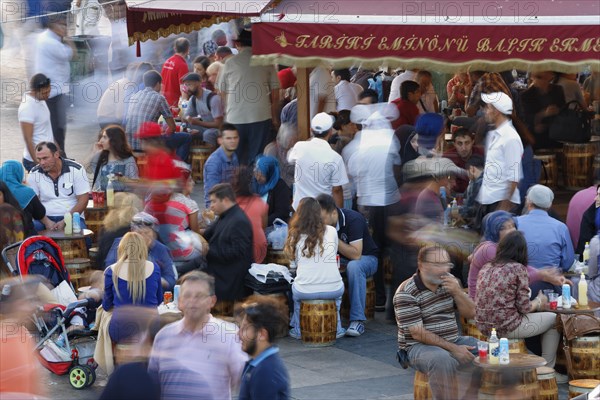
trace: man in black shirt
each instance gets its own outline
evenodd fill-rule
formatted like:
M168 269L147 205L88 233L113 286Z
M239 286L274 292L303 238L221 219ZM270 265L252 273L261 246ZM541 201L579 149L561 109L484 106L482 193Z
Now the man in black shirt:
M337 207L332 196L327 194L321 194L316 198L321 207L321 215L324 223L336 227L338 234L338 251L341 257L342 263L347 263L346 271L348 279L348 287L350 303L350 325L346 332L346 336L361 336L365 331L364 323L366 319L364 312L366 300L366 279L377 271L378 259L378 249L369 232L366 220L361 213L351 210Z

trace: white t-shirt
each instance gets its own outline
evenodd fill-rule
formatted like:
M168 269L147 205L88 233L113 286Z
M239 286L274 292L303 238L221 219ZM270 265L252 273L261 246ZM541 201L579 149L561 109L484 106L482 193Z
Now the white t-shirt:
M394 165L400 165L400 144L392 129L380 129L374 130L368 129L362 131L360 136L355 136L358 140L352 153L347 154L348 174L353 178L357 190L358 204L365 206L386 206L397 202L401 199L394 173Z
M486 140L486 162L484 168L482 186L477 197L477 201L481 204L486 205L505 200L508 189L511 182L519 182L523 175L522 168L522 157L524 151L521 140L511 121L507 120L495 130L488 132ZM512 196L509 200L513 203L520 204L520 196L518 186L514 191Z
M40 168L39 164L32 169L27 178L27 185L33 189L46 209L46 215L51 216L63 216L73 208L77 202L76 196L86 194L90 192L90 187L88 178L85 170L83 166L75 161L62 159L63 164L61 174L55 181Z
M34 146L39 143L46 141L47 142L54 142L49 110L45 101L39 101L29 94L25 94L24 98L19 107L18 112L18 119L20 123L23 122L33 124L33 138L32 138ZM23 158L33 162L34 161L28 150L26 144L23 153Z
M62 42L61 38L51 30L47 29L38 36L35 48L35 73L42 73L51 80L51 86L50 99L61 94L68 94L70 86L70 61L73 55L72 47Z
M334 82L332 81L331 74L324 66L318 66L309 74L310 112L310 117L311 119L319 112L318 107L319 101L319 97L325 97L324 109L320 112L324 112L328 113L336 110L336 102L334 94Z
M364 90L360 85L343 80L334 87L334 91L337 107L337 111L346 110L351 110L358 102L360 93Z
M294 188L293 201L293 208L297 209L299 201L305 197L315 197L321 194L332 194L333 187L337 186L341 186L349 182L347 175L345 166L341 156L332 149L327 141L317 138L312 138L311 140L297 142L293 148L288 152L288 161L295 164Z
M306 235L302 235L296 246L297 275L294 281L294 287L299 291L305 293L309 293L330 292L338 290L343 286L343 282L337 266L337 260L338 238L336 229L334 227L327 225L325 231L323 239L323 252L320 252L319 248L315 249L315 255L310 258L304 257L301 253L305 243Z

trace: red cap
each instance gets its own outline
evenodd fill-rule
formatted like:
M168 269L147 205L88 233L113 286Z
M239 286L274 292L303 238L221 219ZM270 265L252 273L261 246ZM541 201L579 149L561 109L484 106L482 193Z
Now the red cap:
M294 86L294 85L296 81L296 77L293 72L291 68L285 68L278 72L278 76L280 83L282 89L286 89L291 87Z
M160 137L162 134L162 130L161 126L157 123L153 122L143 122L139 128L136 134L136 138L141 139L156 137Z

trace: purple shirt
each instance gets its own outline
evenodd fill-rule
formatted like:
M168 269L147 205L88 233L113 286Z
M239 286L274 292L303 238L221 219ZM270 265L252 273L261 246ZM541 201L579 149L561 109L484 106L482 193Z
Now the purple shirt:
M159 383L161 391L161 399L187 399L198 398L220 400L228 400L232 398L232 388L238 388L244 366L248 358L247 354L242 351L241 343L237 335L238 329L234 324L215 318L211 315L207 324L201 331L193 332L184 329L184 319L168 325L161 330L155 338L148 367L149 374Z

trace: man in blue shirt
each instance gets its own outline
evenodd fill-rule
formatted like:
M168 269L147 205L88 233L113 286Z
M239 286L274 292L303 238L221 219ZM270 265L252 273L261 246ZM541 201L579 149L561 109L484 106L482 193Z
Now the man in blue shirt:
M518 230L522 231L527 241L529 265L539 269L547 267L557 267L566 272L572 265L574 260L574 249L567 226L549 215L548 211L551 207L554 197L552 190L542 185L534 185L527 192L525 208L528 214L517 217ZM549 283L540 282L531 286L532 296L536 296L539 289L552 288Z
M177 279L177 274L171 256L167 247L157 240L158 220L149 213L141 212L134 215L131 224L131 231L139 233L144 239L148 247L148 254L149 260L158 265L161 272L161 279L163 290L172 291ZM117 252L122 236L115 239L104 263L105 268L117 262Z
M336 207L335 201L331 195L321 194L316 198L321 207L321 216L324 223L337 228L338 236L338 252L341 257L341 264L347 264L346 271L348 279L348 288L350 303L350 324L345 335L357 337L365 332L364 322L366 318L364 311L366 303L366 279L377 272L378 262L378 248L370 234L365 217L357 211Z
M235 125L224 122L219 132L218 137L219 148L209 156L205 164L203 172L204 192L205 206L209 209L210 203L209 192L212 187L220 183L232 183L231 179L236 168L240 166L236 152L239 144L239 135Z
M238 333L243 349L251 358L246 364L242 374L239 396L239 400L285 400L290 398L289 374L279 354L279 348L273 345L277 334L287 327L287 320L284 308L277 300L270 297L257 295L249 297L242 306L241 323Z

